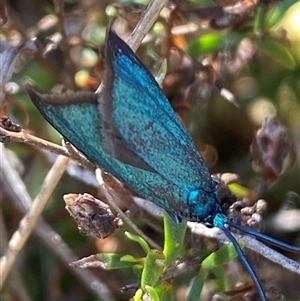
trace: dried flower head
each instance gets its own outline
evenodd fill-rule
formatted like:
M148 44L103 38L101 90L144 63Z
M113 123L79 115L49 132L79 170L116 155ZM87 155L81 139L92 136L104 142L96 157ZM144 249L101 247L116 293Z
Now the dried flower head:
M118 228L122 225L122 221L117 217L114 216L110 209L108 205L90 195L91 194L70 194L64 195L64 200L66 204L66 208L74 219L78 225L78 228L81 234L86 235L93 235L99 238L104 238L110 235Z
M287 129L277 118L273 117L266 120L262 127L257 132L252 142L250 149L252 160L252 166L255 171L261 174L266 178L273 181L278 179L281 176L291 171L295 164L297 156L295 143L288 137Z

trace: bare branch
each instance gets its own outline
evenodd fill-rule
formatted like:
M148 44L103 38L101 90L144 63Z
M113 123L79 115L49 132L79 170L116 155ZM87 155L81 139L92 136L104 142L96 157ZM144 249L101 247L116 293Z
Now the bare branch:
M69 263L78 260L78 258L62 239L58 233L56 232L40 217L33 232L45 243L62 261L72 273L77 276L82 283L92 292L96 294L100 298L106 300L113 300L112 294L107 286L97 278L88 270L76 269L69 266ZM19 211L25 214L30 207L32 202L25 185L18 173L11 164L8 158L4 147L0 145L2 164L1 163L0 175L1 183L3 183L7 193L14 202Z
M23 247L31 233L48 200L64 172L69 160L67 157L59 156L57 160L47 175L39 193L35 199L31 207L28 212L23 218L20 222L19 228L13 235L8 244L8 247L6 251L4 256L0 260L0 271L1 269L0 287L2 288L3 284L13 265L19 253Z
M149 4L145 12L135 28L127 42L128 45L132 48L134 52L137 50L143 39L146 35L158 17L161 11L167 3L169 1L165 0L152 0Z
M24 130L17 132L8 131L0 126L0 142L4 143L19 142L27 144L35 147L44 149L56 154L65 156L77 161L91 171L96 169L96 165L87 160L84 156L75 149L70 147L69 143L66 143L66 148L37 137L29 134Z
M246 247L268 259L273 262L278 264L283 267L291 271L300 275L300 264L293 260L281 254L265 245L254 238L248 235L241 235L233 234L238 241L241 240L245 243ZM188 226L194 234L200 235L211 238L214 238L223 243L229 242L225 235L222 231L216 228L209 229L205 225L197 223L188 222Z

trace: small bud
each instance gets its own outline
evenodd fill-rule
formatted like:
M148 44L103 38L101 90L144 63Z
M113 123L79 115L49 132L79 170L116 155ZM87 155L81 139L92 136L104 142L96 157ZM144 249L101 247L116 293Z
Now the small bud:
M14 132L21 132L22 128L21 126L13 122L10 118L6 116L2 116L0 119L0 126L9 131Z
M227 215L235 222L244 226L250 227L251 228L257 231L260 231L262 227L262 214L264 214L266 210L266 201L261 199L260 199L252 206L247 206L246 202L241 201L237 201L231 205L227 212Z
M81 234L86 235L93 235L99 238L104 238L110 235L118 228L122 225L122 221L118 218L113 215L108 205L90 195L85 193L86 194L70 194L64 195L64 200L66 204L66 208L69 212L78 225L78 228Z
M254 170L264 176L264 177L274 181L283 175L291 171L295 164L297 156L295 143L289 139L286 127L275 117L266 120L262 127L257 132L252 142L250 149L252 160L252 166Z

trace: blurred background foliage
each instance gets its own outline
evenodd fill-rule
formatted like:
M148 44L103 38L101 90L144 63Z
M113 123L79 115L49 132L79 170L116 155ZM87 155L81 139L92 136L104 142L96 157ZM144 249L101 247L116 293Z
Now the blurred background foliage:
M215 2L207 0L181 1L170 1L138 50L138 55L160 82L175 110L188 128L212 173L232 172L238 174L242 185L254 190L269 179L253 171L249 149L255 133L267 117L277 116L288 129L291 139L295 141L298 153L300 142L300 87L299 83L300 65L299 39L300 17L299 2L292 0L259 2L249 1L219 0ZM0 38L13 47L34 38L35 43L33 48L26 46L11 78L1 87L6 92L1 104L1 116L7 115L29 132L52 142L61 143L61 137L42 117L32 104L23 88L24 82L29 82L47 91L79 90L84 89L95 90L101 82L103 64L99 50L104 41L108 14L117 17L114 26L115 31L126 41L149 1L136 1L135 5L127 1L80 1L72 0L64 1L65 13L64 19L65 35L61 34L55 7L51 1L19 0L3 2L0 7L2 24ZM17 263L18 279L22 282L23 290L15 287L14 281L8 281L1 294L2 300L85 300L95 297L41 241L37 236L32 236L22 251ZM66 193L90 193L97 196L97 190L66 174L63 177L43 213L43 217L80 258L99 252L129 253L139 257L141 251L125 238L122 230L103 240L79 235L76 225L67 212L62 197ZM289 174L277 177L259 196L268 201L265 230L271 235L299 245L299 228L292 233L274 232L271 216L287 208L299 208L300 178L298 161L295 167ZM6 144L6 147L16 155L18 169L32 198L37 194L53 159L49 154L24 144ZM130 298L132 292L120 292L119 288L136 280L133 274L128 270L108 271L97 269L92 272L107 284L116 299L125 300ZM22 214L6 192L7 188L1 187L1 205L7 239L16 229ZM178 280L177 300L182 300L189 284L189 274ZM136 217L137 224L151 237L162 243L163 237ZM279 286L285 294L290 290L289 282L292 276L287 276ZM226 10L229 5L241 4L234 11Z

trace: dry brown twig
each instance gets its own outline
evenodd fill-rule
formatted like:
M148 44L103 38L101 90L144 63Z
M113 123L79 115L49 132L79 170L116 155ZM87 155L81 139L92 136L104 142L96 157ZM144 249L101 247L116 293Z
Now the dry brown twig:
M86 287L89 290L99 298L106 300L112 300L112 295L108 287L98 278L88 270L76 269L70 267L69 263L78 260L78 258L62 239L58 233L56 232L40 217L37 222L36 226L33 231L47 247L53 251L62 262ZM31 198L23 181L13 165L10 161L7 155L7 152L1 144L0 146L0 150L2 162L0 170L0 180L5 188L5 194L8 195L16 209L21 213L25 215L28 211L32 203ZM3 248L7 246L6 244Z
M6 251L4 256L0 260L0 268L1 272L0 283L0 288L2 288L3 284L17 257L26 242L32 231L48 200L60 179L63 174L66 167L69 161L69 159L63 156L59 156L46 177L44 182L41 188L39 193L34 200L31 207L27 213L20 222L18 230L14 233L8 244L8 247Z

